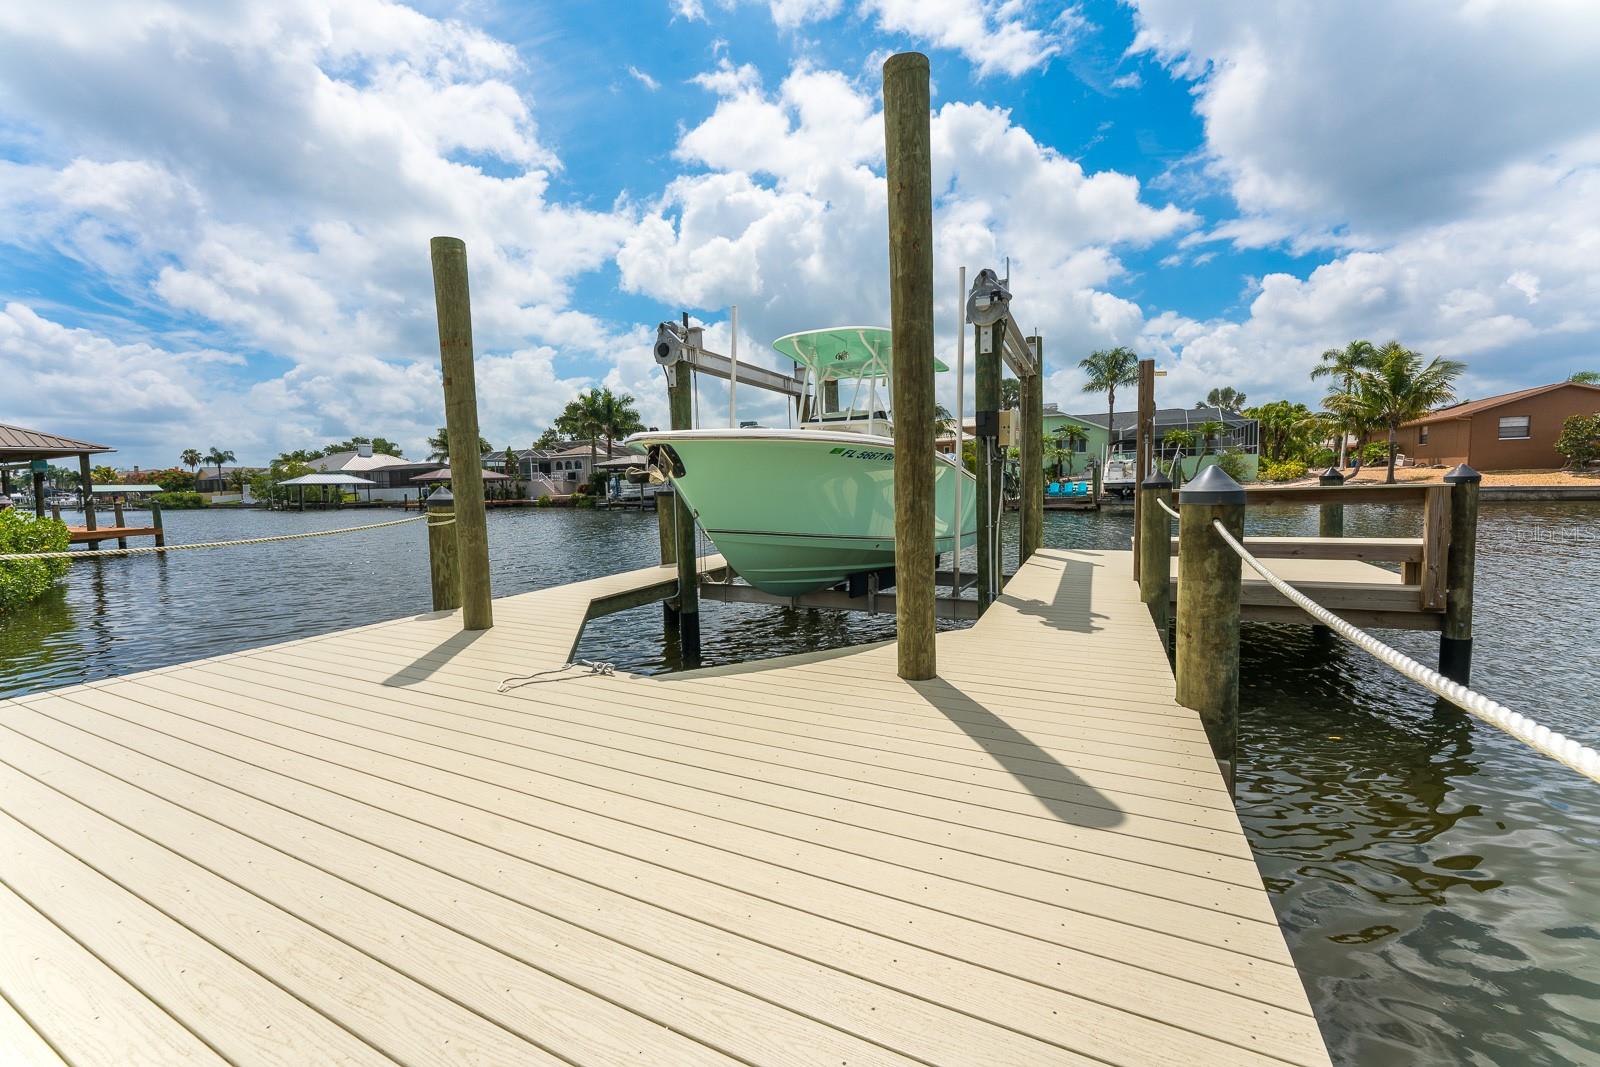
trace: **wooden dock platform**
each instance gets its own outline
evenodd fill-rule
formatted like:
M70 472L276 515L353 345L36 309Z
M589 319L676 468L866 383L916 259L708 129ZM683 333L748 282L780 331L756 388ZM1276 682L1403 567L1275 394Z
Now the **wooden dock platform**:
M497 600L494 630L464 634L454 613L427 614L0 702L0 1043L16 1062L91 1064L266 1063L1220 1065L1328 1063L1318 1029L1197 716L1176 704L1166 659L1131 576L1130 553L1042 550L1017 572L1000 601L972 629L938 635L939 681L902 682L889 644L660 677L549 674L501 694L502 680L560 666L595 604L644 599L675 572L659 567Z

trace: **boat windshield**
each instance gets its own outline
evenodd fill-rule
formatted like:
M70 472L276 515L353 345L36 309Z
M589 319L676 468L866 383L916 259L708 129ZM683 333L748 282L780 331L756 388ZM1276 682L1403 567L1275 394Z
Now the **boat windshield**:
M856 423L868 433L875 433L880 425L888 433L888 419L878 405L878 383L892 379L893 363L892 333L887 327L857 326L839 326L823 329L797 332L780 338L772 344L775 350L805 368L808 381L817 398L808 422L827 424L829 429L850 429ZM838 408L838 387L827 388L828 383L853 382L853 389L847 408ZM948 371L947 365L935 359L935 372ZM857 409L860 400L866 400L865 411ZM889 390L885 389L883 399L888 400Z

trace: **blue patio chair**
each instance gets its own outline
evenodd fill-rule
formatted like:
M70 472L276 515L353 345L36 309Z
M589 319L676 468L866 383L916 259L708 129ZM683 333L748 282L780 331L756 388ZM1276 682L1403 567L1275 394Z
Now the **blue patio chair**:
M1062 496L1062 486L1058 483L1053 481L1048 484L1046 491L1046 496Z

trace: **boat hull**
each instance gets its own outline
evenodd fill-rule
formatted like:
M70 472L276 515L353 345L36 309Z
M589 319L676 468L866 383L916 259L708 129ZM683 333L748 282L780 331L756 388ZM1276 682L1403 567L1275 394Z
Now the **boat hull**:
M731 567L750 584L775 595L793 596L842 582L852 575L892 567L895 561L893 439L865 434L751 429L736 431L674 431L634 435L630 444L670 446L683 470L671 477L680 495ZM973 544L976 529L975 480L943 457L935 457L935 548L942 554L955 549L954 503L956 478L964 478L961 544Z

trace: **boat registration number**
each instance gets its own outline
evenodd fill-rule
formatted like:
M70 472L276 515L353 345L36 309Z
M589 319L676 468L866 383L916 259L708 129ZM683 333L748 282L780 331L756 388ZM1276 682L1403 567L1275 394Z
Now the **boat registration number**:
M860 449L844 447L838 447L831 450L829 454L843 458L852 459L887 461L893 461L893 451Z

